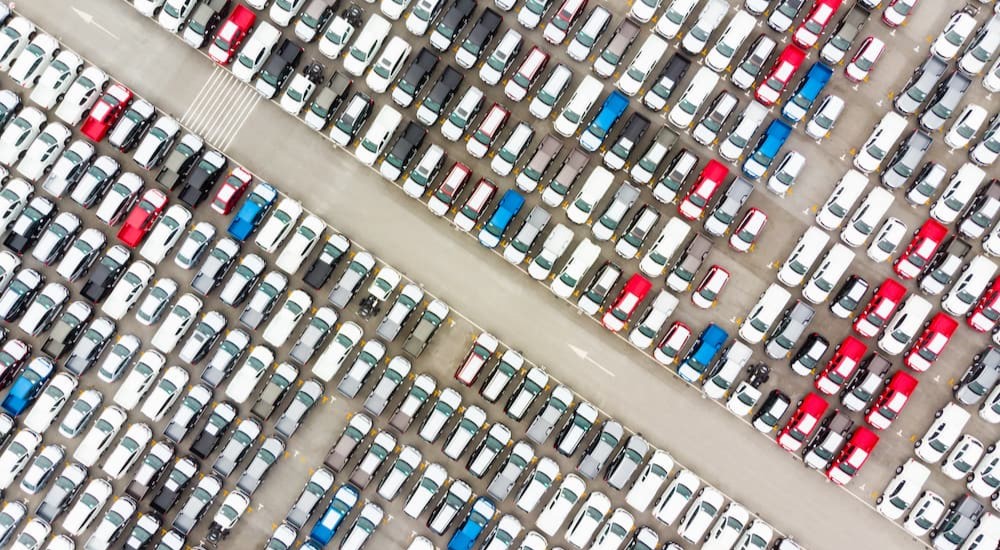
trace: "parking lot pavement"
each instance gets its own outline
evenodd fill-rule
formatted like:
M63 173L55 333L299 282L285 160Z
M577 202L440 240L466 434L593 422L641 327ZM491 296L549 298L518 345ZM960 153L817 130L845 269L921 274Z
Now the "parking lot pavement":
M576 387L592 388L590 398L633 427L662 438L665 446L688 463L702 465L700 472L778 525L786 517L792 533L810 517L797 506L804 494L820 494L831 503L830 508L874 536L899 537L880 518L850 502L842 493L824 488L819 476L804 474L763 438L748 438L746 429L645 360L637 361L625 343L612 340L592 323L584 322L542 289L480 250L473 239L451 232L408 199L342 153L329 153L329 145L268 103L259 104L232 141L228 152L294 195L316 197L315 211L371 246L431 289L438 285L449 302L536 359ZM784 201L759 190L749 204L762 207L772 217L758 250L744 259L716 252L711 259L738 263L738 284L728 288L719 307L706 314L683 305L675 316L698 328L710 321L736 321L774 277L767 266L782 259L850 161L852 149L862 142L872 124L889 108L889 94L897 91L926 51L927 38L937 32L949 14L931 12L925 5L909 26L891 33L872 18L865 30L885 37L890 47L871 80L855 89L838 76L829 89L849 99L849 109L829 140L817 145L796 131L787 146L808 156L807 175ZM143 83L136 88L178 117L188 109L213 71L209 63L115 1L88 3L85 8L99 25L83 25L65 10L53 12L45 1L23 6L24 11L128 83ZM910 454L910 435L923 432L931 413L942 405L949 390L949 380L960 374L972 353L985 345L985 338L962 329L952 344L952 350L922 383L907 412L883 442L850 490L870 502L897 464ZM817 548L841 539L835 522L811 527L802 541ZM794 395L802 395L809 384L783 369L776 369L769 387L779 387ZM863 258L851 269L877 282L889 274L888 266L876 266ZM913 227L926 216L924 210L910 210L900 199L890 213ZM824 311L816 323L833 342L848 332L847 322L829 323ZM938 144L928 156L953 169L963 162L963 152L949 153ZM126 64L115 52L115 45L131 41L142 46ZM661 418L685 418L667 433L657 429ZM973 89L966 100L989 103L981 88ZM749 452L739 455L729 452L737 439ZM315 196L317 186L337 191ZM487 173L484 163L472 166L477 173ZM734 479L737 471L755 472Z

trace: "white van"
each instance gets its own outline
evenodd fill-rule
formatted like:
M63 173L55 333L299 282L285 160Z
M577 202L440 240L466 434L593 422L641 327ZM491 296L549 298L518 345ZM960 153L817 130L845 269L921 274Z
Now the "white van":
M918 295L911 293L886 325L883 333L878 342L878 347L888 355L897 355L901 353L915 336L920 332L927 317L932 309L931 303Z
M678 101L670 111L668 115L668 121L679 129L684 129L690 126L698 110L714 89L720 78L718 74L706 67L701 67L695 75Z
M611 14L607 9L602 6L595 6L577 32L567 47L567 55L572 59L579 62L583 62L590 54L597 39L607 28L612 18Z
M651 277L659 277L663 274L670 259L685 239L691 227L684 221L678 217L673 217L666 223L658 237L646 252L640 261L639 266L640 271Z
M389 104L382 107L360 141L355 152L356 158L367 166L372 166L384 150L390 139L402 120L402 114Z
M911 507L920 495L923 487L931 473L928 468L913 458L909 458L906 462L899 467L895 476L890 481L882 493L876 500L876 510L884 516L892 520L896 520L902 517L907 510Z
M630 343L641 349L647 349L654 341L667 320L673 313L679 303L678 298L663 288L657 295L636 324L628 336Z
M532 259L527 268L529 276L540 281L545 279L550 274L555 263L567 250L573 238L573 231L565 225L560 223L555 226L550 232L543 243L541 251Z
M816 221L818 225L829 231L838 228L867 185L869 180L865 175L855 170L851 169L841 178L823 206L816 214Z
M841 243L835 243L822 259L820 265L812 275L802 291L803 296L813 304L819 304L825 301L855 258L855 253Z
M536 92L534 97L529 104L529 113L536 118L541 119L547 119L551 113L554 106L559 100L571 82L572 76L572 71L563 64L558 64L549 74L544 82Z
M549 285L552 292L561 298L568 299L576 288L579 282L600 256L601 248L585 237L580 241L569 259L563 266L558 274Z
M397 36L393 36L371 67L365 79L366 84L376 93L384 93L399 73L404 63L412 50L412 46L408 42Z
M741 8L732 18L714 46L705 57L705 65L718 73L727 69L731 63L736 53L754 28L757 21L755 17Z
M938 463L958 439L971 416L969 412L956 402L950 402L934 414L935 419L926 432L915 444L914 454L926 463L931 464Z
M586 222L595 206L604 196L614 179L614 175L602 166L596 166L582 186L576 197L566 208L567 216L572 223L581 224Z
M893 194L881 187L876 187L871 190L862 203L854 213L849 221L842 231L840 237L843 242L849 246L856 247L865 243L884 216L894 200Z
M902 134L907 125L906 119L893 111L888 111L874 129L869 137L856 154L853 163L856 168L866 174L876 171L880 164Z
M768 114L768 108L754 100L749 103L743 110L733 128L727 136L718 146L718 152L721 157L731 162L736 162L743 153L747 145Z
M629 96L635 95L643 85L657 63L664 57L669 45L666 41L652 33L645 41L626 70L618 80L617 87L624 93Z
M762 341L765 335L782 312L791 296L789 291L777 284L772 283L760 296L757 302L750 310L742 322L738 332L740 338L750 344L756 344Z
M986 175L984 171L970 162L965 162L952 176L947 187L941 195L934 203L930 210L930 215L941 223L950 224L956 219L975 194Z
M484 93L478 87L470 86L452 111L453 115L447 117L441 125L441 134L450 141L457 141L463 134L482 105L484 97ZM427 109L421 104L417 111L417 117L419 121L428 126L433 125L441 114Z
M368 66L372 63L391 29L391 22L377 14L373 14L367 21L350 48L343 62L343 70L356 77L360 77Z
M829 234L814 226L809 226L797 242L795 246L779 270L777 276L779 281L789 287L795 287L801 284L805 275L819 257L829 240Z
M954 316L964 316L971 308L985 290L997 270L995 262L983 255L978 255L967 265L965 270L955 283L942 298L941 306L945 311Z
M571 137L576 133L582 121L603 92L603 83L588 73L580 83L571 97L564 106L559 115L553 123L553 127L556 132L565 137Z

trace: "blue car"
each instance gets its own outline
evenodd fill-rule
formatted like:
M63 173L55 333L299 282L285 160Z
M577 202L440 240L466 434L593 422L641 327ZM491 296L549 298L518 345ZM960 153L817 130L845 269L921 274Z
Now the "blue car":
M611 128L621 117L629 105L629 99L623 94L616 90L607 97L598 113L590 124L582 134L579 139L582 148L589 152L594 152L602 145Z
M277 189L266 183L260 183L253 190L236 214L228 228L228 234L242 242L257 228L270 208L278 197Z
M829 81L833 73L833 69L820 62L816 62L800 82L796 91L782 109L782 116L791 122L796 123L802 120Z
M701 334L685 358L679 366L677 371L681 378L689 382L694 383L698 381L712 362L728 338L728 333L713 322Z
M486 497L479 497L473 502L472 507L468 515L449 541L446 550L471 550L476 540L483 532L488 524L492 519L496 511L494 503Z
M511 188L505 192L501 199L497 208L489 220L479 234L479 240L482 245L491 248L496 247L513 218L515 217L523 206L525 201L521 195Z
M11 386L10 390L0 406L10 417L16 417L27 409L39 394L45 384L53 374L55 367L52 361L44 357L36 357L27 365Z
M359 500L359 491L350 484L344 484L337 490L322 517L316 522L309 535L309 539L320 547L324 547L335 535L339 527Z
M779 120L773 120L759 139L757 146L743 164L742 171L748 177L755 180L759 179L766 171L777 156L792 130L790 126Z

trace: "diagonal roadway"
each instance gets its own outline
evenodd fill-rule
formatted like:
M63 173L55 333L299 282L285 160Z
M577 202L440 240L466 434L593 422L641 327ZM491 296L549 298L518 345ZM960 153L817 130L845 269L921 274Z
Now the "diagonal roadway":
M811 548L917 548L922 546L845 491L836 490L764 438L755 436L743 425L591 323L577 318L576 311L490 254L484 254L475 241L453 231L346 154L331 150L329 143L266 101L253 110L228 146L228 154L304 202L316 212L447 300L450 304L534 359L595 403L695 468L705 478ZM215 70L213 64L116 0L76 0L68 10L66 0L32 0L18 4L18 9L86 57L180 119Z

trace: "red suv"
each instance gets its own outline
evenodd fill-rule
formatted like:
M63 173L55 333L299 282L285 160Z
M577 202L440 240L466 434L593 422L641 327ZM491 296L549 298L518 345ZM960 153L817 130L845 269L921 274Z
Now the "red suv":
M862 426L857 428L850 439L833 462L827 471L827 478L839 485L843 485L851 481L864 464L879 441L879 437L874 432Z
M713 159L708 162L687 194L678 206L679 213L688 219L695 220L700 218L703 214L707 205L726 179L729 171L725 165Z
M777 101L790 81L805 59L807 53L793 45L787 45L774 63L771 70L767 76L758 86L755 93L756 100L766 106L771 106Z
M926 371L940 355L958 326L958 322L943 312L938 312L929 322L921 335L907 353L904 359L906 366L918 372Z
M854 330L864 337L873 337L879 332L896 310L907 293L906 288L895 280L887 278L877 289L861 313L855 320L853 324Z
M804 49L808 49L814 46L825 29L836 13L843 0L816 0L815 4L807 17L799 26L793 34L793 42L798 46Z
M100 142L131 102L134 94L127 88L117 83L109 87L102 97L93 105L81 128L81 132L93 141Z
M797 452L816 429L822 416L828 407L828 403L821 397L814 393L809 393L801 402L785 426L779 433L777 437L777 443L785 450L791 452Z
M140 244L161 214L167 203L167 196L161 191L157 189L149 189L142 196L136 205L132 207L117 235L118 239L127 245L133 248Z
M852 336L847 336L837 347L833 356L829 361L821 374L816 377L814 385L818 390L825 394L830 395L837 393L854 375L863 357L867 351L867 346L859 340Z
M607 310L602 319L603 326L613 332L618 332L625 326L640 304L647 296L652 287L651 281L636 272L626 283L611 308Z
M916 233L904 251L894 262L894 269L897 275L904 279L911 279L920 274L934 256L947 235L948 231L944 226L935 220L929 218Z
M252 179L251 173L240 167L236 167L230 174L219 189L211 205L212 209L223 215L228 215L233 209L245 192L249 185Z
M236 51L251 29L256 19L255 13L243 5L237 5L227 19L220 25L208 50L209 55L213 60L222 65L228 65Z
M889 427L895 418L899 415L917 386L918 382L915 378L903 371L899 371L894 374L873 406L866 410L865 420L868 424L877 429L885 429Z

